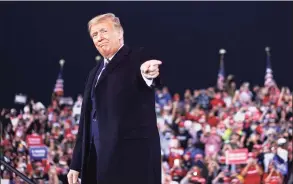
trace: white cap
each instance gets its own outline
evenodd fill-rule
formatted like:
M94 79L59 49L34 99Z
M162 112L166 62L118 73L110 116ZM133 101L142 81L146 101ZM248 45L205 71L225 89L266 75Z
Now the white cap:
M286 143L286 139L284 138L280 138L277 140L277 144L280 145L285 144Z

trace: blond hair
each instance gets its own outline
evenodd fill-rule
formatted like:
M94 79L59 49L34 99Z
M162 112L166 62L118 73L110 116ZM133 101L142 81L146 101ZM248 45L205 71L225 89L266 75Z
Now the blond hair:
M119 18L117 17L112 13L105 13L107 14L102 14L95 17L91 19L88 23L88 30L90 33L91 26L92 26L99 23L100 22L107 20L110 20L113 24L114 28L118 28L117 29L122 31L123 34L123 29L120 22Z

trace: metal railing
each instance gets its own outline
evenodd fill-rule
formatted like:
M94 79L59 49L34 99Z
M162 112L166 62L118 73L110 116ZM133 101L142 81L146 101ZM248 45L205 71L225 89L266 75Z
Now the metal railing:
M16 175L23 179L26 183L31 184L37 184L32 181L26 176L22 173L18 171L18 170L14 168L8 163L3 159L6 157L1 157L0 161L0 165L6 166L4 167L11 172L15 173Z

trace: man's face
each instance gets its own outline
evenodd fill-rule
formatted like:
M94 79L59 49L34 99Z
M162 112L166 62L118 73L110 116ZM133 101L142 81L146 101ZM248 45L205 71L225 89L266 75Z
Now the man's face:
M231 138L231 142L236 143L238 140L238 136L236 134L232 134Z
M212 135L216 135L217 133L217 128L213 127L212 126L211 133Z
M102 56L107 58L112 56L113 55L117 52L121 45L120 39L122 39L122 31L117 28L114 27L113 23L109 20L105 20L103 21L102 21L97 24L92 25L90 29L90 34L94 44L97 49Z
M8 150L5 154L5 155L7 158L11 157L11 152L9 151Z
M163 93L166 94L168 93L168 88L164 87L162 90Z

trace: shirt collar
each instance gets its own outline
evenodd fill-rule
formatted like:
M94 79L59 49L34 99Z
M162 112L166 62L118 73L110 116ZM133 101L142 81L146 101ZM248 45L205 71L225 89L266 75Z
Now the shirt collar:
M109 64L107 63L113 59L113 58L117 53L124 45L125 44L122 44L115 54L111 57L107 59L105 57L104 59L104 63L105 63Z

